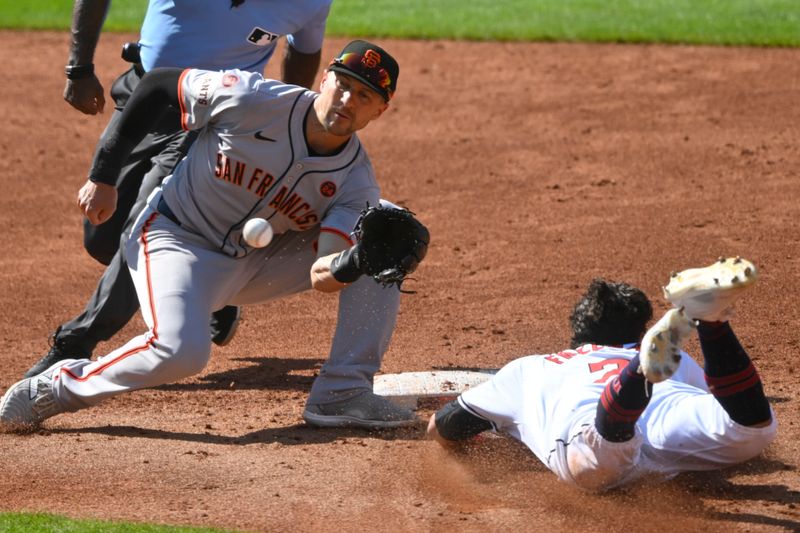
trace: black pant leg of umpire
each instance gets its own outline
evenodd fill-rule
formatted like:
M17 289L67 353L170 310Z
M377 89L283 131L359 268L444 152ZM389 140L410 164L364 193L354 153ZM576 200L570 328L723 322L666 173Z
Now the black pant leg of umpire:
M124 254L124 243L139 213L144 206L149 195L171 172L175 165L186 152L194 136L189 136L179 128L179 114L175 111L167 114L155 130L146 137L136 149L137 155L154 153L147 158L146 173L136 175L144 165L135 162L131 164L131 172L120 179L133 179L142 181L130 205L122 226L117 234L115 251L92 296L81 314L62 325L58 338L79 346L90 355L98 342L109 339L130 321L140 307Z

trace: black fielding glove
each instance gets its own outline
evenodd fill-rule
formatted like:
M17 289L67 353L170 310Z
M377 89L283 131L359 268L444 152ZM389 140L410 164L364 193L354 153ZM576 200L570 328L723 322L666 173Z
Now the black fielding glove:
M353 268L371 277L377 282L387 286L395 284L399 287L408 275L415 271L419 264L425 257L430 240L429 230L408 210L392 207L369 207L363 211L354 232L358 242L352 249L352 257L347 258Z

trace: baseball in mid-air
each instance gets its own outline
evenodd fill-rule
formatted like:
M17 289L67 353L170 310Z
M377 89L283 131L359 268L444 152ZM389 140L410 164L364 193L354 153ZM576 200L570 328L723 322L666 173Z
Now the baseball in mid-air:
M273 230L271 224L266 220L262 218L252 218L246 222L243 228L243 238L247 244L256 248L262 248L268 245L271 241L273 237Z

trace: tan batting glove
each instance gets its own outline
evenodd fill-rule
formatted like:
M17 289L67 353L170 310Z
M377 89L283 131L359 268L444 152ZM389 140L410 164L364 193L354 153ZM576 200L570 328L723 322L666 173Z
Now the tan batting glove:
M113 214L116 208L117 200L117 191L115 187L111 185L100 183L96 183L88 180L78 192L77 202L78 206L81 211L87 218L91 224L98 225L108 220Z

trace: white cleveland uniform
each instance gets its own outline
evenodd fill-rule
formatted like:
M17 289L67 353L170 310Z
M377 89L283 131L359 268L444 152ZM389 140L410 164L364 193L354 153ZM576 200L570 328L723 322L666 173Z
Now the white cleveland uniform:
M311 288L309 270L316 257L315 243L320 231L331 231L348 240L363 207L379 204L379 191L370 162L355 134L338 154L322 158L309 155L302 126L317 94L241 71L214 72L188 69L180 79L180 99L183 123L187 129L202 129L185 159L153 194L137 220L125 250L148 331L97 361L69 360L61 367L53 386L55 399L64 411L88 407L119 393L172 382L201 372L210 357L209 319L211 312L226 305L262 302ZM392 334L400 292L364 277L341 291L339 325L329 358L313 385L309 402L330 401L340 391L369 387ZM258 216L268 219L276 233L270 245L257 250L246 245L240 235L247 219ZM367 336L362 329L371 317L384 317ZM175 220L158 211L163 197Z
M504 367L489 381L466 391L458 398L461 405L473 413L490 421L497 430L507 433L526 444L539 459L562 480L593 488L609 488L650 474L671 477L683 471L716 469L756 456L774 438L776 422L767 428L752 428L739 425L731 419L707 389L703 369L684 351L681 365L671 379L654 385L650 403L639 420L635 439L621 443L606 442L596 431L594 422L598 400L607 382L617 375L638 352L634 347L622 348L586 345L574 350L566 350L556 354L527 356L513 361ZM601 470L601 480L582 481Z

